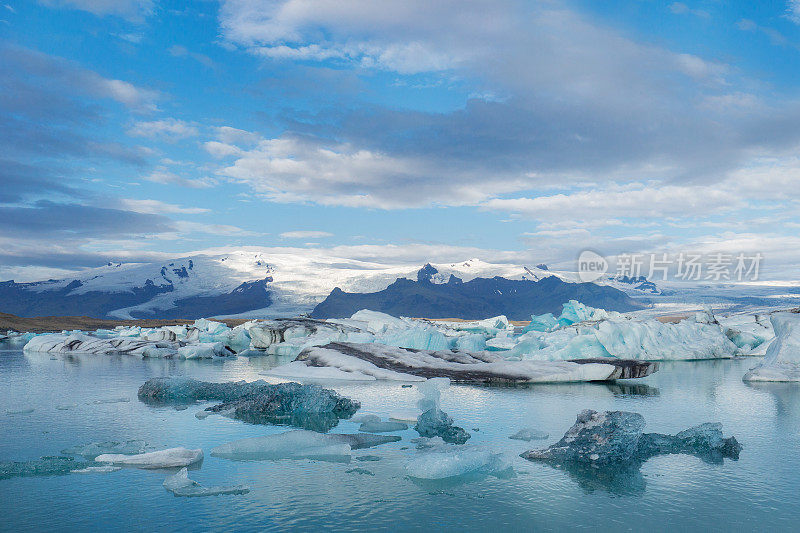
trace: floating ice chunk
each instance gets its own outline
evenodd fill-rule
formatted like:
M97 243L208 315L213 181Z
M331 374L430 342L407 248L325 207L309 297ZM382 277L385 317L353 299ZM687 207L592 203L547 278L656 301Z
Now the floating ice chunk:
M454 348L460 351L469 352L477 352L485 350L487 345L487 341L485 335L475 334L469 334L456 337Z
M443 377L438 378L431 378L418 386L418 390L422 397L418 402L417 406L422 412L440 407L441 394L444 390L448 389L450 385L450 379Z
M283 433L243 439L235 441L211 449L211 456L234 460L266 460L289 459L317 459L337 462L350 459L351 448L349 444L335 440L331 436L311 431L301 430L294 430Z
M97 405L104 404L125 403L130 402L130 399L126 397L119 397L121 398L116 398L100 399L90 402Z
M353 468L345 471L347 472L345 473L354 473L364 475L374 476L375 474L371 471L367 469L356 467L358 468Z
M36 334L27 332L23 333L9 331L4 334L0 334L0 349L18 349L25 346L30 340L36 336Z
M441 392L450 387L450 380L446 378L433 378L418 386L419 391L423 397L418 401L418 408L423 411L419 416L414 429L424 438L441 437L446 443L463 444L470 438L470 434L462 428L453 425L453 419L440 409Z
M176 358L178 357L178 351L173 348L168 348L152 346L148 346L142 350L141 355L145 358L159 358L163 359Z
M127 455L140 454L146 452L148 447L147 442L140 440L129 440L120 442L116 441L112 441L94 442L89 444L74 446L61 451L62 454L71 455L79 455L91 460L95 459L97 456L105 454L123 454Z
M188 477L188 470L184 467L176 473L167 477L163 483L164 488L172 493L176 496L191 497L196 497L211 496L233 494L245 494L250 492L250 488L244 485L240 485L225 487L221 486L217 487L203 487Z
M407 329L407 323L403 320L384 313L364 309L357 312L351 316L351 320L364 323L365 329L374 334L382 334L392 329Z
M448 415L439 409L435 407L422 413L419 417L414 429L423 437L441 437L446 443L463 444L472 436L467 431L460 427L453 425L453 419Z
M408 429L408 425L402 422L386 421L371 421L362 423L358 430L363 432L378 433L401 431Z
M558 321L552 313L547 313L542 315L532 315L530 323L523 330L523 332L533 331L544 332L549 332L561 326Z
M96 457L96 461L102 463L110 463L120 465L134 466L139 468L150 469L171 468L188 466L203 460L203 453L202 449L189 449L181 447L133 455L115 454L103 454Z
M35 410L35 408L27 407L23 408L6 410L6 414L11 415L20 415L33 413Z
M646 422L640 414L620 411L600 412L586 410L579 413L575 424L568 430L560 441L544 449L525 452L521 456L529 460L556 463L583 463L597 465L614 465L626 463L641 463L656 455L683 453L694 455L708 462L721 462L724 457L737 460L741 447L734 437L723 438L720 424L707 423L681 432L673 436L653 433L647 434L642 432Z
M452 478L472 473L497 474L511 470L511 464L503 455L484 448L466 446L460 447L447 446L430 451L420 452L406 464L406 471L408 475L414 478L430 480Z
M361 424L366 423L379 422L382 420L379 416L372 414L365 414L351 418L351 422Z
M770 345L761 364L748 371L743 378L744 381L800 381L800 314L791 312L774 313L770 318L775 334L775 338Z
M536 440L543 440L549 438L549 434L535 429L529 428L523 428L518 431L514 434L508 437L511 439L527 441Z
M220 342L191 344L176 349L179 357L185 359L211 359L217 357L223 357L235 355L233 351Z
M121 470L121 467L117 466L107 465L101 466L90 466L83 468L72 470L69 472L80 474L105 473L109 473Z
M36 460L17 462L0 462L0 480L18 477L29 477L40 476L63 475L67 474L72 470L85 468L91 464L85 461L77 461L73 457L53 456L46 456Z
M144 402L163 405L192 403L199 400L218 401L224 402L205 410L220 413L228 411L233 418L251 423L289 425L322 431L326 431L337 425L339 420L351 417L360 407L360 403L341 396L334 391L311 384L302 385L297 383L270 384L264 381L216 383L199 381L181 377L150 379L141 386L138 393L139 399Z
M416 423L419 416L421 412L417 410L394 410L389 413L389 420L408 423Z

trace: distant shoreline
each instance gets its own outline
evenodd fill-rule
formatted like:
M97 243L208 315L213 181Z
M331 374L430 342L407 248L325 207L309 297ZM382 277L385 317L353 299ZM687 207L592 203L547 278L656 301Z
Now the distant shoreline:
M0 332L10 331L38 333L57 332L68 330L79 330L90 331L100 329L112 329L118 326L136 326L150 328L172 325L184 325L193 323L195 319L141 319L123 320L101 319L83 316L64 316L20 317L6 313L0 313ZM211 317L210 319L224 323L230 327L234 327L253 319L219 319ZM669 316L655 317L662 322L677 322L691 315L687 313ZM439 322L466 322L470 320L454 318L424 319ZM513 326L527 326L530 321L509 321Z
M192 324L195 319L145 319L121 320L101 319L83 316L55 316L33 317L20 317L6 313L0 313L0 333L8 330L37 333L58 332L65 330L81 330L88 331L100 329L112 329L118 326L137 326L149 328L171 325L179 325ZM243 323L251 319L213 319L232 327Z

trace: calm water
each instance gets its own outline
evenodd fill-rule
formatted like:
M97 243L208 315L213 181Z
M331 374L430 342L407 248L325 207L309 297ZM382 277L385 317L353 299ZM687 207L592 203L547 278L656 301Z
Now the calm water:
M205 486L249 484L250 494L201 498L178 498L162 489L165 472L127 469L112 473L0 480L0 530L218 530L232 528L239 530L529 530L602 529L629 530L796 530L800 512L800 387L791 385L751 386L740 381L745 371L755 364L755 359L665 363L660 372L633 385L586 384L508 388L453 386L444 395L443 408L474 435L470 441L510 454L515 474L509 478L475 476L453 482L423 483L407 478L402 466L417 453L409 440L417 436L413 429L401 432L402 442L354 452L351 464L298 460L234 462L209 456L211 447L236 439L284 431L288 428L254 426L216 416L199 421L194 415L202 406L181 410L147 407L136 399L137 388L151 376L186 375L208 380L258 379L271 363L270 359L239 359L222 363L142 360L128 356L59 356L0 351L0 460L27 460L58 453L65 447L96 441L142 439L155 446L203 447L207 458L190 476ZM712 466L689 456L656 457L638 471L612 479L573 474L515 457L523 451L555 442L574 421L577 412L586 408L632 410L645 415L648 431L673 433L705 421L722 421L725 435L735 435L744 447L740 460ZM362 403L362 412L387 416L391 411L414 408L418 392L394 383L328 385ZM550 432L550 440L527 443L507 438L523 426ZM357 424L343 421L334 432L356 432ZM363 462L354 459L361 455L380 456L380 461ZM131 399L126 403L92 403L122 397ZM373 475L348 471L355 467L369 470ZM7 413L33 407L28 414Z

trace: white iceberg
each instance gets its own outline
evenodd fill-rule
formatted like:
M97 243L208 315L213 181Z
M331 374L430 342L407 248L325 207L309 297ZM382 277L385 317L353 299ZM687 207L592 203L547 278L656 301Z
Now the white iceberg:
M761 364L748 371L743 378L744 381L762 381L785 382L800 381L800 314L792 312L774 313L770 320L775 333L775 338L770 345Z
M472 354L447 350L435 351L411 350L377 344L332 343L321 347L311 347L303 351L296 361L273 369L266 373L274 376L304 378L317 378L327 375L337 379L370 380L422 381L430 377L445 377L457 382L492 383L536 383L590 381L643 377L657 370L657 364L640 362L624 362L611 359L599 361L593 360L576 362L564 361L506 360L496 352L480 352Z
M95 461L101 463L108 463L116 465L121 465L132 466L145 469L154 469L184 467L197 463L203 460L203 453L202 449L189 449L182 447L178 447L163 450L132 455L120 454L103 454L96 457Z

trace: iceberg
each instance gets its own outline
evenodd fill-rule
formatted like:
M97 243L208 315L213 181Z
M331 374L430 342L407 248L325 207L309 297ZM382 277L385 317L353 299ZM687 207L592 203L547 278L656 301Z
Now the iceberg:
M742 447L734 437L723 438L721 423L707 423L682 431L675 435L668 435L653 433L643 433L645 419L638 413L619 411L598 412L591 410L585 410L578 414L576 422L558 442L544 449L527 451L521 455L525 459L555 464L570 463L581 463L599 466L626 463L642 463L654 456L668 454L691 454L711 463L721 463L724 457L737 460Z
M536 440L544 440L549 438L549 434L535 429L529 428L523 428L518 431L514 434L508 437L511 439L527 441Z
M176 473L167 477L163 483L164 488L172 493L176 496L189 497L197 497L236 494L245 494L250 492L250 488L244 485L240 485L224 487L203 487L188 477L188 470L184 467Z
M199 462L203 460L203 451L200 449L189 449L182 447L177 447L162 450L131 455L121 454L102 454L96 457L95 461L99 463L110 463L116 465L123 465L146 469L155 469L185 467Z
M337 425L340 419L350 418L360 407L359 403L344 397L333 391L316 385L292 383L270 384L262 380L251 382L234 382L222 383L204 382L182 377L153 378L144 383L138 391L138 397L142 402L159 405L189 404L198 401L222 401L218 405L207 408L206 411L220 413L230 412L229 416L252 424L268 424L289 425L321 431L326 431Z
M417 405L423 412L418 417L415 428L421 437L428 439L438 437L447 443L458 444L464 444L471 436L467 431L460 427L453 425L453 419L440 409L441 392L449 388L450 382L448 378L432 378L418 387L422 396Z
M408 430L408 425L402 422L388 421L369 421L361 424L358 431L361 431L371 433L381 433Z
M743 378L744 381L760 381L787 382L800 381L800 313L790 312L774 313L770 319L775 334L775 338L769 346L762 362L747 372Z
M568 361L507 360L496 352L465 353L448 350L432 351L407 349L376 344L337 343L307 348L292 362L268 371L267 375L301 378L319 378L327 375L333 379L419 381L433 377L445 377L455 382L480 383L518 383L592 381L600 381L644 377L658 370L658 363L612 359L599 359Z
M104 338L78 333L69 334L50 334L33 337L24 347L24 351L52 353L81 353L105 355L110 354L126 354L141 355L144 350L151 347L164 348L178 348L174 343L162 341L156 342L138 338L120 337Z
M733 357L753 347L745 343L757 344L757 340L720 325L710 312L702 312L676 323L663 323L655 319L635 320L619 313L590 308L574 301L564 305L564 311L555 326L548 318L534 317L527 331L515 338L516 344L504 353L505 357L529 360L568 360L602 358L614 358L655 361L660 360L691 360L725 358Z

